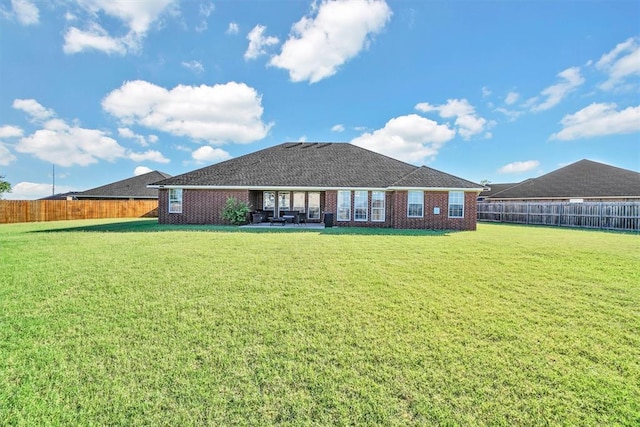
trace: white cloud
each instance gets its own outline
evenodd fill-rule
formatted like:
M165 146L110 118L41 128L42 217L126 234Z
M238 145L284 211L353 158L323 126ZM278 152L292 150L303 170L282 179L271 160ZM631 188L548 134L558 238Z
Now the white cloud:
M516 92L512 92L509 92L505 98L505 103L508 105L512 105L517 102L517 101L519 98L519 94Z
M238 34L239 31L239 27L237 23L235 22L230 22L226 31L226 34L233 35Z
M344 125L340 124L335 124L331 129L332 132L343 132L345 129Z
M45 120L54 116L55 114L53 111L44 107L35 100L33 99L15 99L13 103L13 108L24 111L31 116L32 120L41 121Z
M159 163L169 163L170 160L164 157L159 151L155 150L149 150L143 153L139 153L129 152L127 155L128 158L136 162L151 161Z
M4 125L6 126L0 126L0 138L10 138L19 137L23 135L23 130L20 128L16 126L8 125Z
M16 160L16 158L1 142L0 144L0 166L7 166Z
M4 198L10 200L33 200L38 199L52 195L53 189L53 183L42 183L20 182L12 186L12 192L4 195ZM77 190L75 188L67 186L63 186L56 184L55 188L56 194L72 192Z
M79 0L78 3L95 16L101 12L118 19L126 24L131 31L139 34L146 33L153 22L157 20L160 16L175 0L147 0L125 1L103 0Z
M541 95L547 98L542 102L538 104L538 97L530 99L531 111L535 112L547 110L553 107L559 103L571 92L576 88L584 83L585 79L581 76L579 67L571 67L559 73L558 76L564 81L548 87L541 92Z
M128 46L124 38L113 38L101 27L97 24L93 24L87 31L83 31L75 27L71 27L66 33L64 37L65 42L63 48L64 53L69 54L73 54L89 50L97 50L109 54L119 54L123 55L127 52Z
M192 71L197 74L204 72L204 68L201 62L200 62L196 60L186 62L182 62L181 65Z
M255 59L259 56L267 53L265 47L271 46L279 43L279 38L271 36L265 37L264 34L266 27L262 25L256 25L249 33L247 36L249 43L247 50L244 55L245 60Z
M449 99L446 104L435 106L428 103L420 103L415 106L417 110L425 113L437 111L442 118L455 118L455 125L459 134L465 139L468 139L475 135L480 134L495 126L496 123L479 116L476 112L474 107L465 99ZM491 135L485 133L485 137Z
M14 100L14 107L25 110L41 121L42 128L37 130L32 134L21 138L15 146L15 151L31 154L44 161L61 166L68 166L77 165L86 166L100 160L113 161L120 158L128 158L134 161L150 160L160 162L169 162L158 152L150 150L145 153L136 153L126 149L104 131L96 129L83 128L76 124L71 125L62 119L54 118L47 120L42 120L47 117L55 116L54 112L45 108L35 100ZM129 130L122 130L127 135Z
M455 130L451 129L446 125L441 125L434 121L415 114L411 114L391 119L385 124L384 128L365 133L351 141L352 144L411 163L417 164L425 162L427 158L431 159L435 157L443 145L455 137Z
M215 9L215 5L211 2L207 4L200 4L199 9L199 16L202 18L201 21L195 29L198 32L202 32L208 29L208 24L207 19Z
M482 95L483 97L487 97L491 95L492 93L490 89L488 87L484 86L482 88Z
M150 168L145 166L137 166L134 171L134 176L138 176L143 175L154 171Z
M315 2L311 10L316 16L305 16L292 27L291 35L283 45L280 54L271 58L270 65L288 70L291 80L295 82L307 80L314 83L335 74L340 66L357 55L370 44L372 35L381 32L393 13L385 1L373 0L324 1L318 6Z
M31 25L39 23L39 11L35 4L29 0L11 0L12 8L18 22L24 25Z
M617 111L617 105L613 103L592 103L592 104L573 114L567 115L560 121L563 127L561 131L552 135L550 139L567 140L572 140L590 137L640 132L640 105L635 107L629 107L621 111Z
M624 82L627 77L636 75L640 75L640 38L636 37L632 37L623 42L618 44L614 49L601 57L596 64L596 68L607 73L609 78L603 83L599 87L604 90L610 90L615 88Z
M203 146L192 152L192 157L196 162L201 163L214 163L225 160L229 159L231 157L229 153L219 148L214 148L210 146Z
M84 8L89 15L85 25L85 31L75 27L69 28L64 36L65 42L63 49L65 53L70 54L78 53L93 49L110 54L116 53L123 54L132 51L138 51L143 40L152 23L159 19L160 16L175 0L147 0L125 1L101 0L78 0L78 4ZM96 20L101 12L122 22L127 28L126 34L118 37L109 34Z
M498 173L503 174L513 174L527 172L539 167L540 162L536 160L530 160L524 161L513 162L506 165L498 169Z
M128 128L118 128L118 135L122 137L135 140L136 142L142 146L148 146L148 143L145 137L142 135L137 134L130 129Z
M511 110L506 109L506 108L499 107L494 110L497 112L499 112L505 115L509 120L510 121L515 121L519 116L523 114L521 111Z
M227 142L248 143L264 138L273 124L264 124L261 119L263 111L260 95L252 88L242 83L233 82L211 86L190 86L180 85L170 90L144 81L137 80L124 83L120 88L111 92L103 99L102 104L104 110L117 117L126 125L136 123L152 129L160 130L178 136L186 136L194 139L207 141L213 144L222 144Z

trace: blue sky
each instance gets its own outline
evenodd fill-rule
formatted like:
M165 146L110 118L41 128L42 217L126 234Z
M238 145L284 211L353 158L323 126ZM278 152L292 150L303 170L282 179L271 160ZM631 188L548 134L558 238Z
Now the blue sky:
M155 169L175 175L287 141L322 141L349 142L418 165L423 164L477 182L517 182L586 158L633 170L640 170L640 3L636 1L304 1L52 0L0 0L0 172L15 190L4 198L31 199L51 195L53 164L55 169L56 192L81 191Z

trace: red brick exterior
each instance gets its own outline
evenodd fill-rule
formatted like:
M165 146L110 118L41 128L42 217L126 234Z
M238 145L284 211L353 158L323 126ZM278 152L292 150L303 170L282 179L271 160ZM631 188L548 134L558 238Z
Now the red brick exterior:
M354 191L351 191L351 221L337 221L337 190L329 190L320 193L321 212L329 212L334 214L334 226L370 227L410 229L464 230L476 230L477 204L477 192L465 192L464 218L448 218L448 201L449 193L445 191L424 191L424 216L420 218L407 218L407 191L392 191L386 192L385 209L385 222L371 222L371 191L368 195L368 221L353 221L353 205ZM222 210L227 198L232 197L250 204L253 210L262 209L263 191L235 190L197 190L187 189L183 190L183 206L182 213L168 213L168 189L159 189L159 224L230 224L222 218ZM440 214L433 214L436 207L440 209Z
M201 190L187 189L183 190L183 204L182 213L169 213L168 206L168 201L169 191L166 189L159 189L159 199L158 213L159 223L164 224L217 224L228 225L231 223L222 218L222 211L227 199L233 197L240 201L250 203L248 190Z

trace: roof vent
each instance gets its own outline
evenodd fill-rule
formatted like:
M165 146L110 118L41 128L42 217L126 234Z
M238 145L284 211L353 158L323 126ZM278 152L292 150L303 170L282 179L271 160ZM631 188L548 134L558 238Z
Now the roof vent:
M318 148L322 148L332 145L331 143L323 143L325 144L321 144L316 147Z
M304 143L302 148L309 148L317 145L317 143L306 143L305 145Z
M291 148L297 147L304 144L301 143L294 143L290 145L289 145L286 147L284 147L288 149Z

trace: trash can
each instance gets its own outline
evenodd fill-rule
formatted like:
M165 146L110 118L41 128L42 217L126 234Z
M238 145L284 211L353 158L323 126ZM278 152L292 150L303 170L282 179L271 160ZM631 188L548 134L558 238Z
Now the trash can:
M333 227L334 215L332 212L325 212L324 214L323 212L324 218L324 226L328 228L329 227Z

